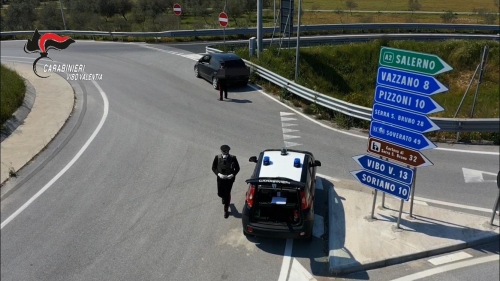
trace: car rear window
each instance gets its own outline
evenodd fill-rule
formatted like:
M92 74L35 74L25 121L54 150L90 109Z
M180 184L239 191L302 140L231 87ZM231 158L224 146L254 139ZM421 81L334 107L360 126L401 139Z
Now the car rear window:
M245 63L241 59L239 60L233 60L225 61L225 67L231 68L236 67L245 67Z

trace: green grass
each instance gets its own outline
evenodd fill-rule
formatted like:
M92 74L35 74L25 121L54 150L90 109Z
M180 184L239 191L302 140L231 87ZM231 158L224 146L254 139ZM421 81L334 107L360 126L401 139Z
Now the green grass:
M12 115L22 103L24 99L25 91L25 85L23 79L14 71L2 65L1 64L0 77L0 101L1 99L0 108L0 124L4 124Z
M319 46L300 49L300 76L297 82L306 87L330 96L363 106L372 107L380 47L386 45L396 48L428 53L437 55L453 67L453 71L436 76L441 82L449 88L448 92L432 96L436 101L444 107L445 111L431 115L438 117L452 117L457 109L479 61L481 52L484 45L489 45L490 51L482 83L479 89L474 118L499 118L499 43L488 41L474 41L456 40L433 42L395 41L385 41L379 40L374 42L327 46ZM287 78L294 81L295 59L295 50L282 49L279 56L275 47L265 50L260 60L255 57L249 58L247 48L234 50L237 54ZM472 108L473 98L476 86L473 84L457 117L469 117ZM366 123L347 120L352 125L366 127ZM329 115L338 118L347 118L330 112ZM465 133L463 137L469 136Z
M451 10L455 12L471 12L475 9L479 9L484 8L492 12L498 12L498 7L496 7L493 0L448 0L444 1L426 0L419 0L421 7L421 11L444 11ZM381 10L388 11L405 11L409 10L408 5L408 0L354 0L359 6L354 10L370 10L377 11ZM303 0L303 9L319 9L324 10L347 9L345 0ZM294 1L298 4L298 0Z

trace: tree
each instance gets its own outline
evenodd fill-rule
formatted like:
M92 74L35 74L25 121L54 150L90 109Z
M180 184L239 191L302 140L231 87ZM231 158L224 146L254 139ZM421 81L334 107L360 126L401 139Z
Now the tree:
M347 0L345 4L346 4L346 6L350 11L351 16L352 14L352 9L354 9L358 7L358 4L353 0Z
M5 28L13 31L17 31L30 30L34 29L34 23L37 19L36 10L40 2L36 0L19 0L11 2L5 12Z
M111 18L112 17L117 13L117 9L116 4L114 0L98 0L98 7L99 13L106 21L107 23L107 18Z
M499 3L500 1L498 0L492 0L494 1L494 5L498 8L499 8Z
M62 16L60 12L58 3L54 2L50 2L42 6L42 8L38 10L38 19L41 24L43 29L56 30L61 30L65 27L62 18Z
M453 22L453 20L457 18L457 15L450 10L449 10L444 14L443 14L440 16L444 23L449 23Z
M125 16L126 14L131 12L134 5L135 4L131 1L133 0L115 0L116 9L116 13L121 15L126 21L127 19Z
M421 5L419 1L417 0L409 0L409 10L413 12L418 11L421 9Z

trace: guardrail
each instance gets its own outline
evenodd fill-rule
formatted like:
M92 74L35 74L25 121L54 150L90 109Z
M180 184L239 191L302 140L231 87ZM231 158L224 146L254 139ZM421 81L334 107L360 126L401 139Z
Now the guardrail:
M342 113L355 118L367 121L371 121L372 109L343 101L323 94L307 88L253 63L244 59L246 64L262 78L280 87L285 88L290 92L302 98L334 111ZM440 127L440 131L447 132L500 132L500 118L479 118L471 119L449 118L440 118L432 117L431 119ZM207 45L206 50L207 53L217 53L222 51ZM418 40L422 37L421 34L414 34L405 38L408 39ZM397 34L386 34L390 39L397 38ZM343 35L344 40L357 35ZM372 40L381 36L372 36ZM495 40L498 40L498 36L496 36ZM371 35L363 35L369 37ZM429 35L422 35L424 37Z
M421 23L359 23L355 24L339 24L317 25L301 25L301 32L324 31L361 30L402 30L406 31L411 30L464 30L488 32L500 32L500 27L496 25L464 24L443 24ZM125 37L123 36L140 37L188 37L211 36L224 36L224 29L204 29L202 30L178 30L154 32L119 32L97 31L65 30L40 30L40 33L47 33L49 32L64 35L72 34L75 35L98 36ZM257 28L225 28L225 35L255 35L257 32ZM31 35L34 31L5 31L0 33L0 37L8 36ZM279 32L279 27L263 27L263 33L270 34L274 32ZM294 26L294 33L297 29L297 26Z

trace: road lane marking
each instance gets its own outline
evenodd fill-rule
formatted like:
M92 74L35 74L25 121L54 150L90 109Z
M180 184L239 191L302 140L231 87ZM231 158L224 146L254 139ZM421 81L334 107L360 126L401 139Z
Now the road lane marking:
M320 177L324 178L328 180L336 182L340 182L340 179L339 179L325 175L319 173L315 174Z
M280 112L280 116L286 116L295 115L295 113L284 112Z
M316 280L310 272L302 266L298 260L294 258L292 264L290 272L290 277L289 275L288 281L316 281Z
M475 170L466 168L462 168L464 177L465 183L469 183L486 182L492 182L496 183L496 180L484 180L483 175L484 174L490 175L497 176L497 174L489 172L479 170Z
M291 257L293 244L293 240L291 239L287 239L286 242L283 260L282 264L278 281L286 281L288 277L288 273L291 265Z
M101 129L105 122L107 118L109 109L109 102L107 97L105 93L95 80L91 80L100 93L103 100L104 104L103 114L99 124L91 136L70 162L55 176L32 197L9 217L1 223L0 229L2 229L28 207L32 203L48 189L68 170L69 170L76 161L80 158L83 153L94 139Z
M368 137L348 132L333 128L316 120L293 108L285 104L268 94L263 91L252 85L247 85L257 91L276 102L285 107L293 111L303 117L307 119L320 126L330 130L355 137L364 139L368 139ZM500 155L500 152L475 151L471 150L465 150L445 148L438 147L433 149L434 150L450 151L454 152L467 153L475 154L492 155Z
M461 251L462 252L459 252L442 256L430 259L427 261L434 265L441 265L447 263L453 262L473 257L473 256L465 252Z
M432 203L440 205L442 205L459 208L483 212L491 213L493 211L490 209L484 208L466 205L436 200L420 197L415 196L415 200L423 201L428 203Z
M498 255L491 255L487 256L455 263L442 266L413 274L402 277L397 279L393 279L392 281L411 281L420 279L434 275L458 269L465 267L476 265L489 262L498 261L500 256Z

